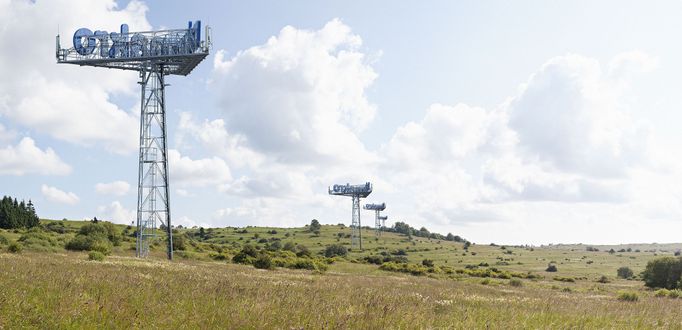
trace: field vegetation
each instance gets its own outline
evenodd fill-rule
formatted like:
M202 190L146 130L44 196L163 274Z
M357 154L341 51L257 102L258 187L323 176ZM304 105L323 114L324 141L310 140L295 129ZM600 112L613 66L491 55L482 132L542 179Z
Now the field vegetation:
M645 244L614 246L557 245L547 246L516 246L480 245L443 236L421 236L393 231L377 236L368 228L363 229L363 250L350 248L349 228L342 225L312 224L302 228L175 228L175 261L165 261L163 235L153 242L150 259L134 259L135 231L132 227L103 222L42 220L37 227L0 230L0 328L120 328L143 327L198 328L416 328L450 327L463 328L595 328L682 328L679 270L682 264L676 254L682 245Z

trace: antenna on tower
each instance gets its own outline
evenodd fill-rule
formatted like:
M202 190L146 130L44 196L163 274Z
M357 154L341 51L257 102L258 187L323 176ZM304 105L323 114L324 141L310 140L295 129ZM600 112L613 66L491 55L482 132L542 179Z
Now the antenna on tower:
M168 260L173 258L172 232L170 206L167 134L166 118L165 77L169 75L187 75L208 56L211 43L210 31L208 27L202 41L201 21L190 22L186 29L178 29L157 31L129 32L127 24L122 24L119 32L93 31L87 28L80 28L73 34L73 47L61 49L59 35L56 36L57 54L57 62L84 66L101 67L139 72L141 91L141 102L137 216L137 240L136 253L138 257L147 257L149 252L149 240L156 236L157 223L164 225L167 237L167 250Z
M360 219L360 198L366 198L372 191L372 185L369 181L364 184L355 185L345 184L346 185L338 184L329 187L328 191L329 195L333 195L351 197L352 201L351 242L351 247L353 248L359 244L359 248L362 252L361 220Z
M380 212L385 210L386 208L386 204L384 203L379 204L377 203L373 203L371 204L365 204L364 207L365 210L371 210L375 211L375 234L377 237L381 236L382 223L380 222L383 220L385 224L386 216L380 216Z

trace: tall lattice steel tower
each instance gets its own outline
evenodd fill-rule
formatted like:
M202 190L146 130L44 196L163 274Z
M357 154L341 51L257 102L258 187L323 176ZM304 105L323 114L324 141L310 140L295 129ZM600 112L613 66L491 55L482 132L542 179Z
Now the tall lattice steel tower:
M365 204L363 208L367 210L371 210L375 211L375 234L377 237L381 236L382 223L380 222L387 220L387 216L382 216L381 217L380 212L385 210L386 208L386 204L384 203L379 204L377 203L373 203L369 204Z
M189 22L187 29L180 29L138 32L129 32L127 24L121 24L120 32L92 31L86 28L78 29L73 36L73 47L61 49L59 34L56 40L56 62L79 65L138 71L140 79L141 91L140 133L137 212L137 245L136 253L138 257L148 257L150 240L156 236L157 224L164 224L167 237L167 255L170 260L173 256L170 204L165 91L165 75L187 75L208 55L211 44L210 28L206 27L203 41L200 21Z
M367 183L358 185L352 185L348 184L342 185L336 184L329 187L328 192L330 195L334 195L352 197L352 211L351 232L352 230L351 239L351 247L354 248L358 245L360 250L362 250L361 224L360 213L360 198L366 198L372 191L372 186L368 181Z

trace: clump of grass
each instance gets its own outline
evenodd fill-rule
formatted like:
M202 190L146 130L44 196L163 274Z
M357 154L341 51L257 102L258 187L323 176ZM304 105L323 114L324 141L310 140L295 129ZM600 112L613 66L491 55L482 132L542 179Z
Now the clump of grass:
M609 283L611 282L609 278L607 276L603 275L597 280L597 282L607 284L605 283Z
M13 242L9 244L7 248L8 252L13 253L20 253L23 249L22 245L16 242Z
M563 282L575 283L575 278L571 277L565 277L557 276L553 278L553 280Z
M620 291L617 296L617 299L621 301L634 302L638 301L639 299L638 295L636 292L626 291Z
M519 279L514 278L509 281L509 285L515 287L521 287L523 286L523 282Z
M566 293L574 292L572 291L574 290L569 287L565 287L560 291L564 292L568 292Z
M655 297L668 297L670 293L670 290L666 289L658 289L660 290L656 290L654 294Z
M482 285L489 285L491 282L489 278L486 278L480 281L481 286Z
M102 261L105 259L105 255L102 253L98 251L90 251L88 254L88 260L97 261Z
M667 296L670 298L676 299L682 297L682 290L678 289L672 289L674 290L669 290Z

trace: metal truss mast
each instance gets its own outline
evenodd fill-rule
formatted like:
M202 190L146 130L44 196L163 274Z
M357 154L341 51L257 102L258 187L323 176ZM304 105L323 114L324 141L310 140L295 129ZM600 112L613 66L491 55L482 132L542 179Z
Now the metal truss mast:
M166 126L164 64L157 64L140 71L141 99L140 136L137 217L138 238L136 251L138 257L147 257L149 253L149 243L156 235L156 222L163 224L167 233L167 250L168 258L172 260L172 238L169 196L167 131Z

